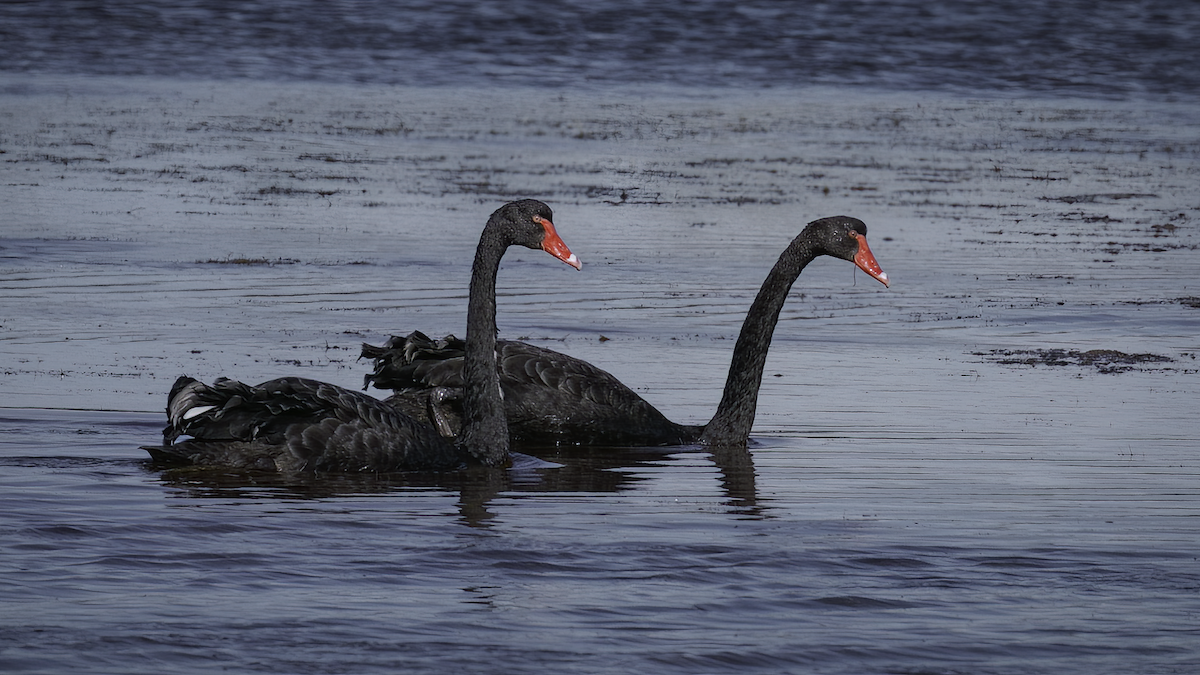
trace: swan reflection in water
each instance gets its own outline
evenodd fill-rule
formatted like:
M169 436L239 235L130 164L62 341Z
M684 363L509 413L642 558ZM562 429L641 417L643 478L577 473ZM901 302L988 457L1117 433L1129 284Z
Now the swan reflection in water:
M612 494L631 490L661 475L647 472L656 467L679 467L700 457L710 458L719 476L721 505L730 513L749 518L769 518L769 508L758 498L752 453L744 448L639 448L572 447L538 451L544 459L515 452L512 467L465 466L455 471L435 472L357 473L333 473L233 470L224 467L167 465L148 459L146 470L160 473L159 480L183 498L278 500L314 500L366 495L384 495L418 491L458 495L457 507L460 522L471 527L487 527L495 517L490 504L500 495L507 497L555 493L578 494Z

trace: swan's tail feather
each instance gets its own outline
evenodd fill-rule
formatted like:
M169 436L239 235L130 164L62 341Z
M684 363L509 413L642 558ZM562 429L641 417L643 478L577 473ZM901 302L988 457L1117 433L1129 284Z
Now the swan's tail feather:
M219 378L211 386L187 376L182 376L176 380L169 394L167 408L168 424L164 431L164 445L169 445L182 435L203 436L209 439L230 440L250 440L255 436L253 419L241 414L230 414L229 411L240 410L243 403L255 397L254 389L248 385L225 378ZM273 408L273 412L282 412L287 402L271 402L268 407Z

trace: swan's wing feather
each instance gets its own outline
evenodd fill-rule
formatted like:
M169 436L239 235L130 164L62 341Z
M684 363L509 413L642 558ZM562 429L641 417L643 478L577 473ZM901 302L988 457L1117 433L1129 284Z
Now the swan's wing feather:
M419 331L415 331L404 337L393 336L381 347L363 344L360 358L373 360L373 372L364 377L364 389L372 385L380 389L400 390L427 387L462 387L462 360L465 353L465 343L451 334L435 341Z
M596 404L621 406L633 401L644 401L638 395L609 373L585 361L548 349L516 341L500 340L496 346L498 367L506 394L519 392L523 394L541 388L555 390L563 397L589 401ZM404 337L393 336L381 347L363 344L362 357L373 359L374 372L366 377L367 383L379 388L400 391L439 387L456 388L463 387L464 342L452 335L433 341L418 331Z

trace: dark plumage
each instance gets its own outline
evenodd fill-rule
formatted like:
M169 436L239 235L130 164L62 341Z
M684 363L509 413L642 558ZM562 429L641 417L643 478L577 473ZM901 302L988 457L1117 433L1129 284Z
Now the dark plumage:
M466 455L429 426L372 397L330 384L304 378L284 377L252 386L222 377L210 386L186 376L178 378L168 399L168 425L164 431L164 445L146 448L155 459L169 462L263 470L343 472L382 472L415 469L450 469L464 462ZM176 443L182 435L194 438Z
M533 445L562 444L623 446L676 445L694 441L700 427L677 425L611 374L587 362L561 353L518 341L499 340L495 347L511 441ZM364 344L361 356L375 360L375 373L366 376L366 384L397 391L387 402L421 417L449 436L456 435L461 425L461 393L463 385L463 341L451 335L434 341L418 331L403 337L391 337L382 348Z
M617 378L585 361L521 342L503 341L497 342L498 364L511 440L532 445L557 444L624 446L653 446L697 443L719 446L745 446L753 423L758 392L773 331L790 288L808 263L822 254L849 260L887 286L888 280L871 253L865 239L866 226L859 219L841 216L812 221L786 248L767 277L749 311L735 347L722 401L708 425L682 425L671 421ZM366 377L366 384L396 391L388 401L398 407L427 409L443 433L454 433L459 413L458 394L462 386L463 342L451 336L435 341L416 331L405 338L393 337L382 347L363 345L363 357L374 359L374 372Z
M284 377L253 386L223 378L208 386L190 377L179 377L169 395L163 445L145 448L155 459L174 463L285 471L373 472L451 469L469 461L495 466L509 461L509 447L495 360L495 280L501 258L510 244L539 248L578 268L580 263L554 231L551 209L537 200L524 200L503 205L489 219L477 247L468 300L468 341L462 346L460 397L463 413L458 439L448 439L422 419L365 394L305 378Z

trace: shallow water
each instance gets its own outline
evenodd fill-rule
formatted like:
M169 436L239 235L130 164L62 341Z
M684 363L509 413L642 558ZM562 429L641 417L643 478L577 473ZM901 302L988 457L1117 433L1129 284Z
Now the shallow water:
M1188 104L909 96L860 90L590 92L496 89L482 107L476 89L192 82L4 75L0 167L5 213L0 252L0 605L0 669L10 672L632 672L777 672L1166 673L1198 670L1197 397L1199 117ZM486 214L508 199L531 195L551 203L559 232L585 263L580 274L530 250L509 253L500 275L500 331L584 357L620 376L678 421L704 421L713 411L744 310L773 259L809 219L843 212L866 220L874 254L895 282L889 290L831 258L811 264L795 287L772 347L751 451L745 455L541 452L500 473L290 479L162 470L149 464L137 446L157 442L167 389L178 374L258 381L290 373L361 387L358 344L413 330L462 333L468 261ZM1113 373L1050 350L1108 350L1165 357Z

